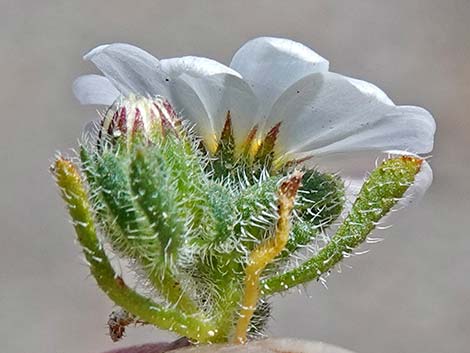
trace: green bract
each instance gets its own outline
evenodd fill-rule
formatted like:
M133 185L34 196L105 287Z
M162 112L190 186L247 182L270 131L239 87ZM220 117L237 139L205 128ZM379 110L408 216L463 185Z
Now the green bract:
M97 144L81 146L80 163L74 164L61 156L56 160L53 171L74 223L78 238L96 281L105 293L126 312L121 326L133 322L149 323L199 342L245 341L245 334L253 335L262 331L270 312L269 296L318 278L364 241L374 226L396 203L412 183L421 166L421 159L402 157L386 161L370 174L348 215L340 221L346 194L340 177L294 164L273 167L271 157L276 135L268 136L256 154L234 151L233 137L229 115L215 155L209 155L199 140L178 119L164 101L141 99L133 106L115 107L104 117ZM112 252L130 264L130 268L145 287L141 292L130 288L109 262L111 253L104 250L107 243ZM316 236L325 232L333 224L339 224L337 231L321 249L311 246ZM290 260L300 254L308 257L300 266L292 268ZM113 339L121 336L114 331Z

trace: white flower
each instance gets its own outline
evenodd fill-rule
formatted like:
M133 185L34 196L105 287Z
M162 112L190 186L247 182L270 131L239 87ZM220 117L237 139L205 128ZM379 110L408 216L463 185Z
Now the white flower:
M109 105L120 95L162 96L168 99L178 112L194 123L208 150L214 153L229 111L231 118L235 142L238 149L242 147L250 134L256 132L254 139L250 140L252 150L256 150L270 130L280 124L274 150L277 160L284 162L290 160L313 156L313 160L328 163L340 159L354 165L351 174L364 176L364 165L354 158L369 152L378 153L392 150L399 154L426 154L432 151L436 123L429 112L419 107L411 106L396 106L381 89L370 83L330 72L328 61L302 44L285 39L262 37L249 41L236 52L229 67L210 59L191 56L159 60L141 49L127 44L113 44L99 46L85 55L85 59L93 62L105 76L88 75L78 78L74 84L74 92L81 103ZM424 162L415 191L426 190L432 179L431 168Z

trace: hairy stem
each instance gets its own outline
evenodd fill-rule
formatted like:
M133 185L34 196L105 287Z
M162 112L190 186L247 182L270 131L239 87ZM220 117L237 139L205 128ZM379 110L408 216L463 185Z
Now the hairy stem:
M372 172L370 176L363 186L348 216L331 240L318 254L301 265L281 275L269 278L261 282L262 294L269 295L286 290L297 285L317 279L344 258L345 254L351 253L356 247L366 240L368 234L374 229L376 224L398 201L413 182L416 174L420 171L422 160L418 158L406 157L387 160L382 165Z
M217 342L215 335L217 331L212 322L199 315L188 316L175 308L167 308L137 293L127 286L121 277L116 274L97 236L92 214L87 198L87 194L77 169L70 161L58 157L55 163L53 170L58 185L61 190L62 196L68 207L69 212L73 220L76 233L90 267L91 272L100 287L112 301L137 317L142 320L164 329L172 331L200 342Z
M257 305L259 297L259 283L261 274L265 267L275 259L283 250L288 240L290 229L290 222L289 220L294 204L295 197L302 177L301 173L295 172L293 176L281 184L278 197L278 220L274 236L261 243L250 254L248 263L245 270L246 274L245 281L245 290L243 299L235 334L235 343L245 343L247 339L247 334L250 322Z

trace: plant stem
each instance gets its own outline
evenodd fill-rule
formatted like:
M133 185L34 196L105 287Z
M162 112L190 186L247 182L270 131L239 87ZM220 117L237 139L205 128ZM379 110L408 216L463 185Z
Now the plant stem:
M239 319L237 323L235 335L235 343L245 343L247 340L247 333L251 319L258 303L259 295L259 284L261 273L272 260L282 252L288 240L290 229L290 223L289 219L293 208L295 198L302 176L300 172L296 172L288 180L282 183L279 189L278 208L278 219L274 236L261 243L251 252L248 263L245 270L246 275L245 280L245 290L241 309L239 315Z
M90 267L91 272L100 287L113 302L145 321L161 328L172 331L196 341L203 342L217 342L216 334L217 330L213 323L200 315L185 315L181 311L171 307L165 307L137 293L127 286L122 278L116 274L97 236L92 214L87 198L87 194L77 169L71 162L62 158L57 158L53 170L57 183L61 190L62 196L68 207L69 212L73 220L76 233Z
M298 267L278 276L261 281L262 295L269 295L286 290L300 284L315 280L328 271L361 243L365 241L369 233L374 229L376 224L398 201L413 182L416 174L420 171L422 160L418 158L408 157L401 157L385 161L380 167L373 171L363 186L348 216L327 245L315 256Z

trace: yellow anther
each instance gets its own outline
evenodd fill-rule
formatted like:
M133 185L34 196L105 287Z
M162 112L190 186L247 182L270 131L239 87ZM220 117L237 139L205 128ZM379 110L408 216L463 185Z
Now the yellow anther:
M204 140L205 146L208 152L212 155L214 155L217 151L219 142L218 139L217 135L215 133L208 135Z
M252 159L254 158L262 144L262 140L258 138L257 138L252 141L252 142L249 149L249 154Z

